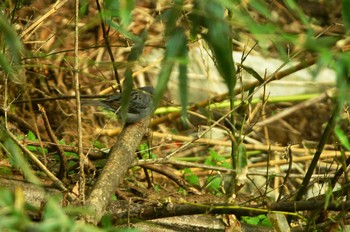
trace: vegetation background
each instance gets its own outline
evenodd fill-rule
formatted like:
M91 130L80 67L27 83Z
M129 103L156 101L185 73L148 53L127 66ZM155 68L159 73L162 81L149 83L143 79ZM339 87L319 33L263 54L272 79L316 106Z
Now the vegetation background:
M220 214L219 228L234 231L249 230L248 224L256 226L252 230L263 229L257 226L264 225L266 230L307 230L344 231L349 228L348 171L350 157L348 100L349 96L350 0L321 1L265 0L158 1L146 0L93 1L83 0L76 2L64 0L52 1L17 1L5 0L0 3L0 89L1 93L0 164L0 228L12 231L92 231L115 230L117 225L124 227L134 219L149 219L192 214ZM138 158L122 176L118 191L114 189L108 203L121 211L108 208L110 215L98 220L99 227L78 222L78 216L94 214L84 208L108 157L106 149L112 147L121 131L122 122L112 113L89 107L80 107L80 99L93 98L99 99L123 90L124 97L133 87L155 85L154 102L156 107L149 133L137 149ZM266 90L270 85L305 68L314 77L325 68L333 70L335 77L334 86L320 88L316 78L313 83L315 91L307 94L274 97ZM260 57L277 59L283 63L262 73L255 70L263 64L246 65L246 60L255 55ZM203 63L205 73L196 73L195 56ZM210 216L208 225L202 221L203 228L213 229L215 218ZM205 81L213 79L222 85L219 91ZM200 74L205 76L194 85L192 77ZM241 52L241 60L233 59L232 51ZM216 75L212 75L208 57L215 66ZM203 95L205 99L193 100L193 95ZM138 204L141 208L130 212L130 207ZM152 211L158 205L158 215ZM130 142L137 137L129 137Z

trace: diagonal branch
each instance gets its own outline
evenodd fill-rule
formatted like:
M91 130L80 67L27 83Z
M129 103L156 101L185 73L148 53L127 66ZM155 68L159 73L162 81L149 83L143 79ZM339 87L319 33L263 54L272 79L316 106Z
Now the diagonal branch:
M93 213L84 217L85 221L95 224L98 224L105 212L107 207L110 203L113 195L116 189L122 181L128 169L132 164L136 157L135 151L140 143L148 128L150 123L150 117L146 117L138 122L130 125L125 126L117 141L110 151L108 159L87 201L87 205Z

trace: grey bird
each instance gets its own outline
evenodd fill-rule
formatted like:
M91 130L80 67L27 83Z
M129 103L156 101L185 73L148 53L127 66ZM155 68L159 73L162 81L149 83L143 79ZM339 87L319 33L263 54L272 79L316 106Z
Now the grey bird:
M151 114L153 110L153 96L154 88L151 86L145 86L131 91L129 100L128 109L126 116L126 123L134 123ZM122 101L122 95L123 94L119 93L102 100L83 100L82 103L83 106L87 105L92 106L101 106L108 110L115 112L121 118L121 110L120 112Z

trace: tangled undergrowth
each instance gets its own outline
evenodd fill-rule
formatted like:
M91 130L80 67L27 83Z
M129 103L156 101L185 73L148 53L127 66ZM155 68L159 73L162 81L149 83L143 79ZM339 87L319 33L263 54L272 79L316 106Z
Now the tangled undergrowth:
M25 200L37 208L13 207L18 216L28 220L25 225L0 223L3 228L27 229L35 226L43 230L49 228L49 218L61 218L53 228L66 228L94 230L91 226L82 227L57 206L67 206L71 215L85 215L83 207L87 201L91 207L92 195L112 155L110 148L123 138L125 146L136 143L141 135L130 133L125 137L127 128L114 114L98 107L77 106L76 92L81 95L81 99L102 98L129 88L151 85L156 87L154 103L158 103L147 132L137 124L135 132L145 133L135 152L138 156L118 179L118 189L114 189L106 211L112 216L97 220L103 228L112 228L111 224L124 226L131 221L199 214L220 214L219 228L249 230L248 225L265 226L266 231L276 229L342 231L349 223L348 213L349 208L347 167L349 163L349 114L348 109L349 39L346 33L350 22L345 1L249 1L138 1L106 1L100 6L93 1L80 1L78 24L75 24L75 3L71 1L35 1L6 1L1 4L1 81L1 186L15 191L14 196L3 190L2 208ZM44 192L56 194L60 191L63 196L60 202L43 197ZM306 80L295 80L302 69L310 78ZM234 59L231 64L233 50L241 55L241 60ZM271 86L276 83L282 86L278 95ZM267 63L254 62L254 57L263 58ZM213 225L202 223L202 228L213 229ZM41 186L38 190L22 180ZM73 205L81 206L77 211L69 208ZM310 84L311 93L302 88ZM326 68L329 72L324 76L320 75ZM78 29L79 46L75 41ZM280 62L278 66L269 66L276 61ZM23 196L17 185L22 186ZM289 94L298 89L297 94Z

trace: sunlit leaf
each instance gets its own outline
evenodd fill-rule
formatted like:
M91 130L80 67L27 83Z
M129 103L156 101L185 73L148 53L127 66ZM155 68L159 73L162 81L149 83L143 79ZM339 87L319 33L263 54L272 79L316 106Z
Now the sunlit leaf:
M192 185L196 186L200 186L200 184L198 176L194 174L191 170L192 169L184 169L184 179Z
M29 131L27 135L28 140L32 141L36 141L36 137L34 133L31 131Z

